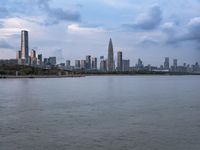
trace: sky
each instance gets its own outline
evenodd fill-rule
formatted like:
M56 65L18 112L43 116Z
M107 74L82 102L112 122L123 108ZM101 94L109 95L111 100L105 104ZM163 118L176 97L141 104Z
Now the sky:
M107 58L107 52L109 39L112 38L114 48L115 58L119 50L123 52L123 59L130 59L132 65L136 64L138 58L141 58L145 64L159 65L163 63L165 57L170 57L171 61L176 57L179 61L179 66L185 62L193 65L196 61L200 62L200 0L122 0L75 0L71 1L65 0L0 0L0 59L15 58L17 50L20 50L20 35L21 30L29 30L29 44L30 49L35 49L38 53L42 53L43 57L56 56L59 63L68 60L85 59L85 55L92 55L98 58L103 55Z

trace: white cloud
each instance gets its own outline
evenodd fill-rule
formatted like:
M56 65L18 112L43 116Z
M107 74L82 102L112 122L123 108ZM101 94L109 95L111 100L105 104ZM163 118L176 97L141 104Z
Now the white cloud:
M76 24L71 24L69 25L68 26L68 31L73 32L80 32L85 33L98 32L98 33L100 32L104 32L106 31L102 28L97 27L95 28L81 27L80 25Z

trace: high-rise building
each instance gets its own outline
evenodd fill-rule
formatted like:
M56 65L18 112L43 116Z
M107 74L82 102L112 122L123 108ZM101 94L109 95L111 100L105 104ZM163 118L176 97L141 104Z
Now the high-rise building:
M69 69L71 68L71 61L70 60L66 60L66 68Z
M123 60L122 63L122 71L129 71L130 65L130 60Z
M56 57L49 57L48 61L49 65L55 66L56 64Z
M107 71L110 72L114 71L114 55L113 48L112 39L110 39L108 49L108 53L107 66Z
M29 46L28 35L28 31L22 30L21 33L21 58L25 60L26 62L27 63L28 63L29 55Z
M44 65L48 65L49 63L49 62L48 58L44 58Z
M80 60L75 60L75 69L80 69Z
M36 58L36 52L33 48L31 51L31 56L30 54L31 58Z
M107 70L107 61L105 60L101 60L100 65L100 71L106 72Z
M164 65L164 69L169 69L169 65L170 67L169 62L169 57L166 57L165 60Z
M30 58L30 60L29 61L31 65L36 65L37 63L36 52L33 48L31 51Z
M139 68L139 70L144 68L144 66L142 61L139 57L138 62L136 66L138 70Z
M80 63L80 68L82 69L86 69L86 60L81 60Z
M21 59L21 51L17 51L16 54L16 58L17 60Z
M123 66L122 62L123 64L122 59L122 52L120 51L118 51L117 56L117 71L122 71L122 64Z
M42 65L42 54L38 54L38 65Z
M93 70L97 70L97 58L95 57L93 58L92 59L92 68Z
M176 59L174 59L173 62L173 67L176 68L177 68L178 64L178 60Z
M91 56L89 55L87 56L86 57L86 69L89 70L91 69Z

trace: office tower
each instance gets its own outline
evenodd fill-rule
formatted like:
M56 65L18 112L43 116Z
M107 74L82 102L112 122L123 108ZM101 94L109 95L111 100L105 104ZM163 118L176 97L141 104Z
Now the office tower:
M37 63L36 52L33 48L31 51L30 58L30 60L29 61L31 65L36 65Z
M22 30L21 33L21 58L25 60L26 64L28 63L29 55L29 46L28 35L28 31Z
M120 51L118 51L117 56L117 71L122 71L122 52Z
M166 57L165 60L164 65L164 69L169 69L169 57Z
M75 69L80 69L80 60L75 60Z
M36 58L36 52L33 48L31 51L31 56L30 54L31 58Z
M97 70L97 58L95 57L93 58L92 59L92 68L93 70Z
M178 62L177 58L176 60L175 58L173 61L173 67L176 68L177 68Z
M56 57L49 57L48 62L49 65L55 66L56 64Z
M112 39L110 39L108 49L108 53L107 66L107 71L110 72L114 71L114 59L113 48Z
M49 58L44 58L44 65L48 65L49 64L48 59Z
M70 69L71 65L71 61L70 60L66 60L66 68L69 69Z
M80 68L82 69L86 69L86 60L81 60L80 63Z
M21 59L21 51L17 51L16 54L16 58L17 60Z
M86 57L86 69L89 70L91 69L91 56L89 55L87 56Z
M101 60L100 65L100 71L106 72L107 70L107 61L105 60Z
M144 67L143 63L141 59L138 59L137 68L138 69L143 69Z
M130 65L130 60L123 60L122 63L122 71L129 71Z
M38 65L42 65L42 54L38 54Z

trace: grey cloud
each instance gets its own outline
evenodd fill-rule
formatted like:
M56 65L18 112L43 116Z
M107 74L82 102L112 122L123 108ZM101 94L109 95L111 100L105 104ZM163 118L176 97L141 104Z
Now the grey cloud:
M36 16L40 15L45 18L44 21L45 22L31 21L33 22L44 25L50 25L57 24L63 21L64 22L75 22L80 21L81 16L80 13L72 8L65 9L61 8L55 8L50 6L50 4L51 0L28 0L30 1L24 0L15 0L14 2L11 0L2 0L1 2L0 0L0 5L2 5L2 7L0 7L0 18L13 17L28 18L26 17ZM29 19L25 19L28 21L29 21Z
M0 6L0 18L5 18L9 16L10 14L8 10L7 9L7 8Z
M176 29L175 31L175 27L172 29L171 29L173 32L173 34L169 34L169 32L166 32L167 38L166 42L170 44L177 44L183 42L196 42L199 46L200 38L200 17L195 17L197 18L192 18L189 22L184 28L184 31L180 33L181 32Z
M127 24L124 26L126 26L133 29L150 30L157 28L160 24L162 20L162 12L161 8L157 5L153 5L155 6L152 6L148 12L148 13L143 14L139 16L133 24Z
M0 40L0 48L2 48L9 49L14 47L12 46L8 43L8 42L4 40Z

